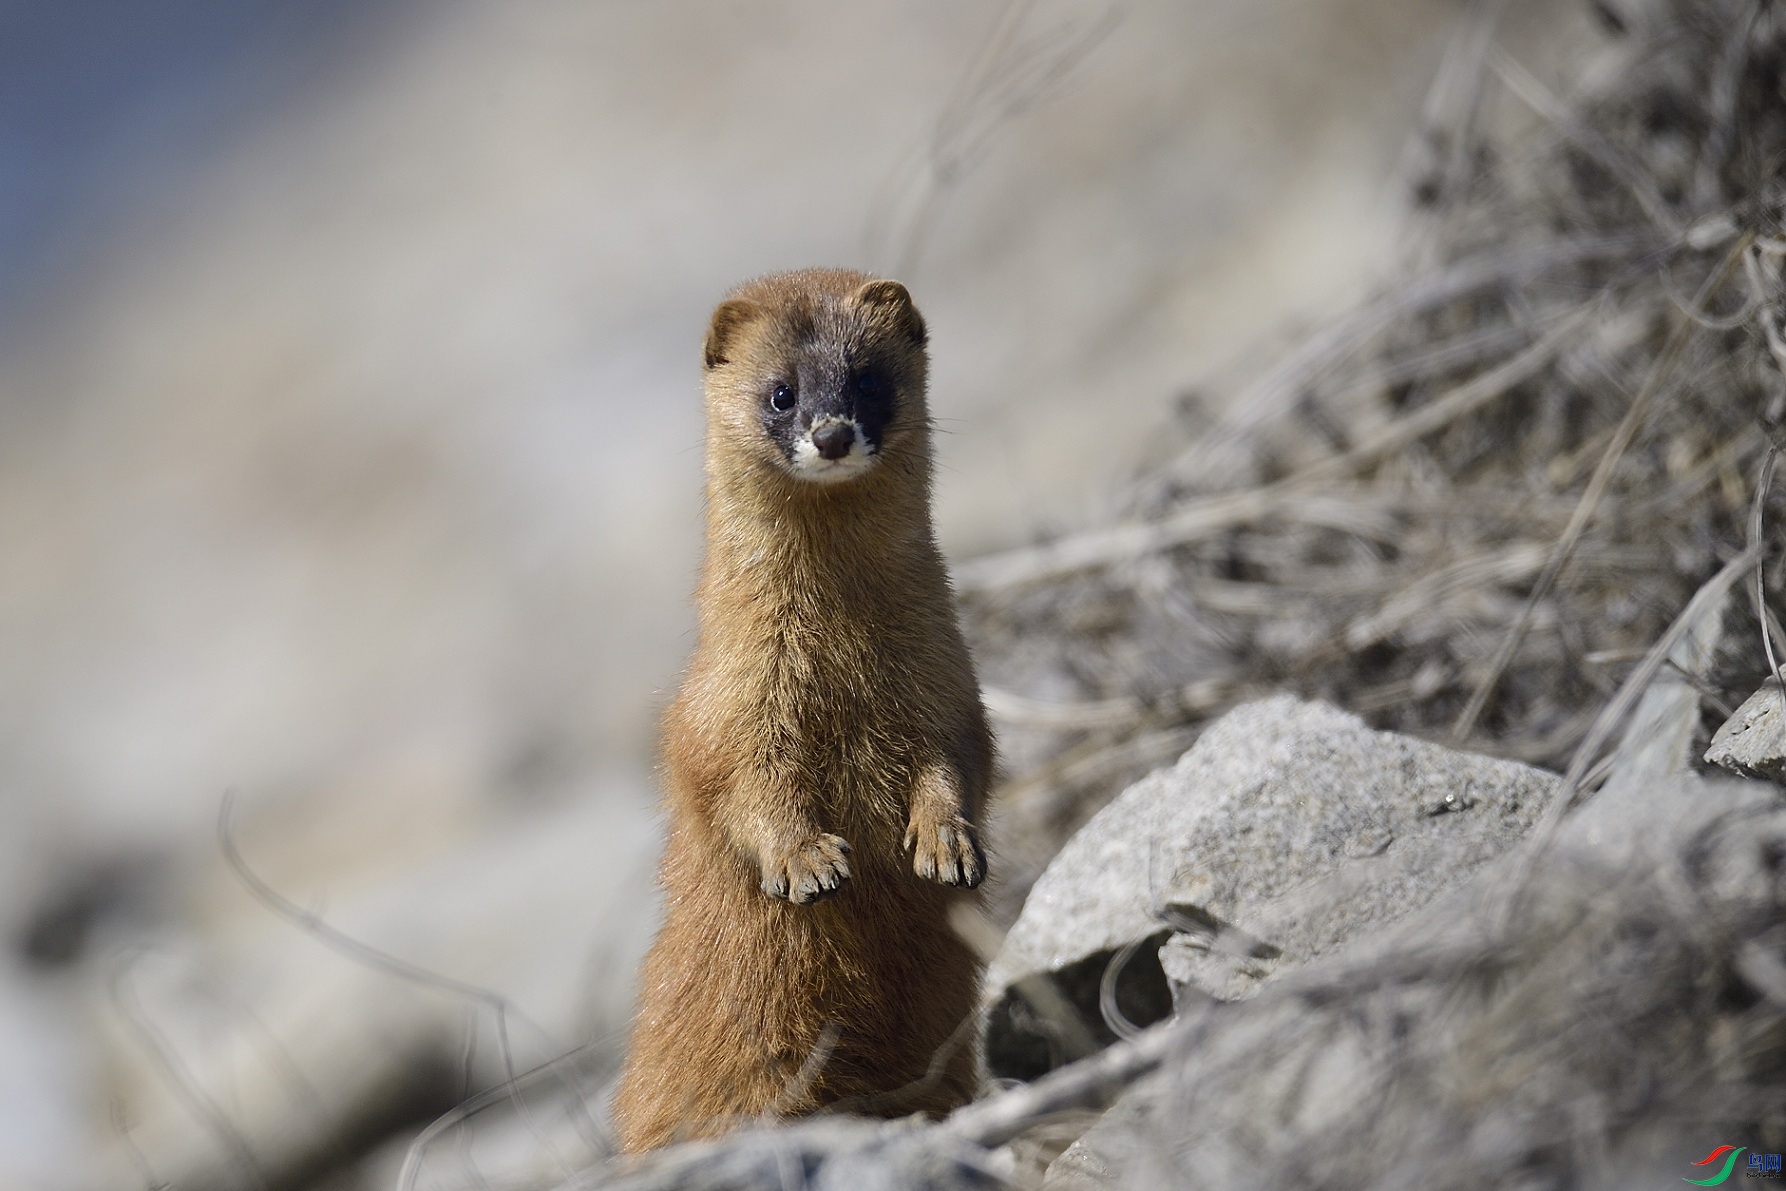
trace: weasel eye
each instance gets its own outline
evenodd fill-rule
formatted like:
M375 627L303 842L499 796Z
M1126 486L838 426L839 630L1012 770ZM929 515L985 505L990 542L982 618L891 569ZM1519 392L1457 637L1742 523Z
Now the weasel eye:
M867 409L880 409L884 414L892 399L893 387L887 374L878 367L868 366L857 372L852 381L857 400Z
M770 403L775 410L784 412L793 408L795 404L795 395L793 389L785 383L778 383L771 392Z

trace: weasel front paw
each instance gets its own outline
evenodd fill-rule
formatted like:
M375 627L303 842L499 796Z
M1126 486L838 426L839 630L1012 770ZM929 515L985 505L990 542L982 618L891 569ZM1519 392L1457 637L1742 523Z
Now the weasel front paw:
M980 884L986 872L986 861L973 826L959 817L928 822L911 821L905 836L903 848L914 855L913 870L921 878L951 885L960 885L972 888Z
M820 834L796 846L786 855L767 859L764 863L761 888L767 895L803 905L835 895L851 876L846 856L851 852L851 845L841 837L830 834Z

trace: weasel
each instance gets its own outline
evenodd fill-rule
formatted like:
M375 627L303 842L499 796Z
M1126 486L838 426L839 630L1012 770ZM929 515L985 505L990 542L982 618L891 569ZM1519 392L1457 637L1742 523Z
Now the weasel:
M808 1113L824 1107L888 1116L945 1112L971 1098L979 1078L973 1039L980 965L947 923L949 909L985 877L979 819L993 764L993 744L932 525L926 327L905 286L848 270L804 270L746 282L715 310L705 340L706 550L697 592L699 643L662 728L662 763L669 836L660 871L666 918L644 963L630 1052L613 1107L623 1147L633 1152L725 1131L743 1119Z

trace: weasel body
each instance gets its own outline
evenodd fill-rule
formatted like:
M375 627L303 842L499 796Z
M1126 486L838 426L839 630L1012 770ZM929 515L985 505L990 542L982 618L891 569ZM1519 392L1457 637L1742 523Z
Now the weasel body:
M660 872L667 917L642 970L638 1016L614 1114L629 1152L724 1131L743 1118L808 1112L826 1106L881 1115L947 1111L970 1098L979 1077L970 1021L977 1009L979 963L948 926L947 911L985 876L978 822L992 767L992 742L930 519L931 454L924 324L903 285L844 270L808 270L747 282L715 311L705 343L707 541L698 593L699 641L684 681L664 720L662 756L670 836Z

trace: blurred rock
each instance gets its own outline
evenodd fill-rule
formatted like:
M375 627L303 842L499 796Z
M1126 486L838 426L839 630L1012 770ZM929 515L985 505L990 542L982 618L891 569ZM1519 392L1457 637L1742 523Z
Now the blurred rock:
M524 1113L531 1170L557 1152L578 1166L602 1152L599 1092L616 1063L631 1011L631 974L655 927L657 825L642 790L628 797L615 793L542 809L491 832L477 845L330 907L300 888L288 891L305 913L320 910L327 927L310 929L275 917L238 885L234 894L269 929L167 940L119 959L102 1019L121 1124L113 1169L122 1172L139 1163L163 1183L194 1189L300 1185L354 1162L358 1155L393 1132L414 1129L473 1094L546 1062L564 1059L517 1108L500 1096L489 1118ZM484 1120L449 1133L432 1152L432 1170L462 1161ZM556 1131L556 1150L537 1140ZM571 1116L577 1130L552 1127Z
M92 1059L78 1008L5 957L0 960L0 1102L7 1110L0 1114L0 1188L69 1187L67 1155L79 1152L89 1133L81 1093L92 1080Z
M1704 756L1705 760L1737 775L1786 783L1786 701L1777 682L1770 682L1758 689L1716 732Z
M1145 983L1148 972L1161 972L1179 1000L1244 998L1269 978L1417 911L1513 844L1527 831L1558 783L1553 775L1505 760L1460 753L1412 738L1369 730L1358 718L1330 707L1281 696L1237 708L1214 725L1176 764L1136 783L1090 821L1067 845L1035 886L988 974L988 1061L996 1074L1030 1078L1069 1055L1048 1005L1035 1003L1033 975L1050 973L1095 1040L1103 1023L1098 996L1110 958L1130 944L1158 939L1165 944L1152 967L1137 950L1116 982ZM1125 1013L1138 1026L1168 1015L1168 1001L1144 1021Z

